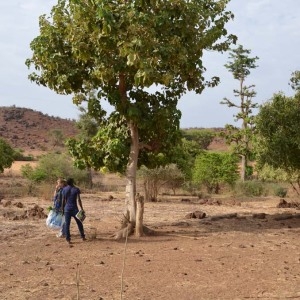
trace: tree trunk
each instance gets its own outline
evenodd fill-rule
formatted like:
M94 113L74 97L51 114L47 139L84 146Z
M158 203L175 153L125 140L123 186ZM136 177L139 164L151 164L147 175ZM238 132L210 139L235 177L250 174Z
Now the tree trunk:
M128 120L128 129L130 133L131 142L130 145L130 152L127 166L126 175L127 181L126 185L125 206L124 218L122 226L123 228L116 234L116 238L123 237L132 233L136 225L136 187L136 177L138 161L139 151L139 137L137 124L135 124L132 120ZM127 104L126 83L125 76L123 73L119 73L119 89L121 100L125 108ZM141 225L140 234L143 234L143 216L140 217Z
M241 155L242 160L241 161L241 181L243 182L245 181L246 167L246 159L245 155Z
M244 182L245 182L246 176L246 170L248 161L246 155L242 154L241 157L242 161L241 162L241 181ZM243 137L243 145L246 151L247 153L248 151L248 139L246 134L244 134ZM247 120L243 120L242 128L245 132L247 129L248 125L246 121ZM244 100L242 100L242 104L244 104ZM244 114L244 111L243 112Z
M136 193L136 182L137 164L139 152L139 143L138 130L137 125L130 121L128 125L130 130L131 137L131 141L130 152L126 175L127 179L126 190L126 197L125 201L126 207L126 215L130 223L135 224L136 220L136 201L135 197Z
M143 196L140 196L139 193L137 193L136 200L137 207L136 220L135 234L138 238L139 237L143 235L143 222L144 204L144 200Z
M87 172L88 180L89 188L92 189L93 187L93 182L92 169L89 167L87 167Z

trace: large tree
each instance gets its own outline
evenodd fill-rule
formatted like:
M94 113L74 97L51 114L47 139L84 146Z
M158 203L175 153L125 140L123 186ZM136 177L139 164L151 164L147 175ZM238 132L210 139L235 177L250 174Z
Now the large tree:
M272 99L260 107L259 113L256 117L256 128L257 134L256 136L257 166L260 170L264 165L268 165L276 169L281 169L287 173L291 184L295 181L298 185L298 189L300 189L300 140L299 136L300 124L300 93L296 93L295 97L286 97L283 93L273 94Z
M234 90L234 96L239 99L235 101L225 98L220 103L238 109L238 112L235 116L235 121L241 121L241 128L231 125L226 125L226 131L224 135L228 143L233 145L233 151L241 156L241 180L245 181L247 170L249 157L251 156L251 141L254 130L253 125L254 117L252 113L253 109L258 107L257 103L253 102L253 98L257 95L253 89L254 85L247 86L245 83L246 78L250 75L251 69L255 69L257 67L256 62L259 57L250 57L251 50L245 49L240 44L237 48L230 51L229 60L225 66L233 75L234 79L239 80L239 88Z
M204 77L205 68L202 61L203 51L208 50L221 52L228 49L237 37L228 34L225 28L226 23L233 18L233 14L225 8L230 0L162 1L155 0L117 1L100 0L74 1L58 0L58 4L53 7L49 18L44 15L40 17L40 34L29 44L34 54L26 62L29 67L33 66L36 70L29 75L30 80L47 87L61 94L73 94L73 103L80 104L84 101L89 101L88 95L93 91L97 92L97 101L93 101L89 111L94 113L103 111L100 101L107 100L114 109L112 115L104 121L101 129L95 138L95 143L88 148L100 153L92 156L96 167L107 164L113 169L126 163L127 186L126 191L126 215L132 225L136 220L136 172L139 158L145 149L157 153L162 149L166 149L178 139L180 112L176 109L178 100L186 91L192 90L200 94L205 87L218 84L218 78L214 77L207 82ZM125 135L126 143L122 143L114 135L120 137Z

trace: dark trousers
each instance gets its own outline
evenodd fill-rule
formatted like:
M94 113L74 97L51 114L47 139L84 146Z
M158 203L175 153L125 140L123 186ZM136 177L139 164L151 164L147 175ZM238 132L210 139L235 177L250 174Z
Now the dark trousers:
M64 212L65 220L64 229L64 233L66 237L66 240L69 241L71 240L70 231L71 218L73 217L75 220L81 236L81 238L84 238L85 236L84 230L82 222L75 217L78 212L78 210L72 210L74 211L70 211Z

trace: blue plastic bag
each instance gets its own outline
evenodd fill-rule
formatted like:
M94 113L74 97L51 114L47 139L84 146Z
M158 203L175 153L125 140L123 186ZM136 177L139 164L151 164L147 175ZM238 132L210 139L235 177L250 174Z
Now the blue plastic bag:
M47 220L46 218L46 223L47 227L51 228L52 229L57 230L61 229L64 222L64 215L60 212L54 211L56 210L51 210L48 215Z

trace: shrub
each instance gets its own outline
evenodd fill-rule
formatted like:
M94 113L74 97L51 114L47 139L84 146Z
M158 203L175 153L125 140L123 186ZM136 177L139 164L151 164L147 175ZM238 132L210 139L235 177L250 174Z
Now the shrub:
M35 158L31 155L26 156L24 155L24 151L21 149L15 149L14 152L14 160L17 161L33 161L34 159Z
M243 182L240 182L236 185L235 190L246 196L256 197L265 195L266 193L265 187L264 186L262 182L258 181L247 181Z
M207 187L206 188L208 193L214 193L218 194L222 184L233 185L238 177L238 161L237 156L227 153L204 152L197 156L195 161L195 165L193 171L193 183Z
M45 155L40 158L36 167L34 168L28 164L22 167L21 170L22 176L32 181L37 182L50 181L54 182L58 178L66 178L70 177L74 178L76 183L84 183L88 181L88 176L86 171L80 170L76 168L73 164L72 159L68 155L51 153Z
M281 187L282 186L278 186L274 188L274 195L282 198L286 197L287 193L287 188Z
M10 168L14 160L14 152L13 148L5 141L6 140L0 139L0 173L3 173L5 168Z

